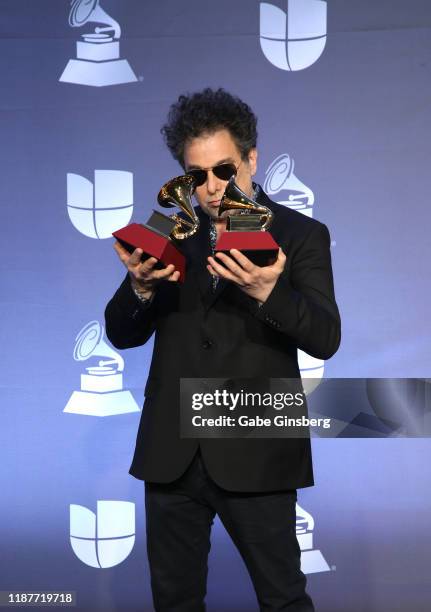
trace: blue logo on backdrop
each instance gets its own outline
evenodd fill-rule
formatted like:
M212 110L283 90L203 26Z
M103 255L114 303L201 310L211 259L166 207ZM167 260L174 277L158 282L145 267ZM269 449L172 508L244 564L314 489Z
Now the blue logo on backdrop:
M134 82L138 81L127 60L120 58L119 40L121 36L121 29L119 24L103 10L99 4L99 0L73 0L69 16L69 26L74 27L81 27L88 23L102 24L95 27L93 32L81 34L83 40L77 41L76 51L77 59L70 59L59 80L63 82L99 87Z
M79 174L67 173L67 205L69 217L75 228L87 237L99 239L111 238L114 231L128 224L133 212L133 176L131 172L112 170L94 170L94 183Z
M70 539L72 548L78 558L85 564L95 568L108 568L119 564L128 557L133 548L135 540L135 503L120 501L97 501L97 514L82 505L70 504Z
M275 66L283 70L294 71L305 69L315 63L322 53L326 44L327 24L327 6L324 0L287 0L287 13L277 6L264 2L260 4L260 43L262 51L267 59Z
M110 347L104 340L104 327L97 321L91 321L81 329L77 336L73 356L76 361L84 361L93 358L94 363L86 368L86 373L81 375L81 390L73 392L64 410L67 413L96 416L109 416L133 412L139 412L139 408L129 390L123 390L123 379L124 361L120 354ZM97 357L103 357L106 359L94 360Z

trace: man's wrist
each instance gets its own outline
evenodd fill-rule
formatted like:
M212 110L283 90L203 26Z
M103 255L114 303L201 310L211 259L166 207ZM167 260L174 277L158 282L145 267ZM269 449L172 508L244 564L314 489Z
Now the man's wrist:
M254 298L258 303L259 307L261 307L267 300L269 296L272 292L276 283L276 281L269 286L260 289L259 291L255 292Z
M131 280L131 287L136 296L143 302L146 302L151 300L154 294L154 289L152 288L144 287L132 279Z

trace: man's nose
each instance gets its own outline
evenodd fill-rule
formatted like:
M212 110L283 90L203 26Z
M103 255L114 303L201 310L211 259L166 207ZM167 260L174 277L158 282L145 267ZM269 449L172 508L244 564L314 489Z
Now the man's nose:
M208 193L213 194L217 193L216 192L221 190L221 188L220 179L217 178L212 171L213 170L209 170L207 173L207 189Z

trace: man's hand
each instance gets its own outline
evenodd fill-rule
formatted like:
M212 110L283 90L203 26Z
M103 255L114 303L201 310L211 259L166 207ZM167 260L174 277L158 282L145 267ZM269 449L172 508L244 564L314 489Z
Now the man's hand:
M174 264L171 264L164 268L155 270L154 268L158 260L152 256L142 263L140 258L144 250L136 248L131 255L119 242L115 242L114 247L120 259L128 270L131 280L132 287L138 291L144 298L151 298L158 283L163 280L174 282L178 281L181 272L175 270Z
M273 264L263 267L258 266L254 264L244 255L239 250L231 249L230 252L231 257L223 253L216 253L215 258L209 256L208 261L207 270L212 274L233 282L238 285L241 290L251 297L257 300L260 304L264 303L270 294L284 268L286 260L286 256L280 247L277 258ZM216 260L220 260L225 265L222 265Z

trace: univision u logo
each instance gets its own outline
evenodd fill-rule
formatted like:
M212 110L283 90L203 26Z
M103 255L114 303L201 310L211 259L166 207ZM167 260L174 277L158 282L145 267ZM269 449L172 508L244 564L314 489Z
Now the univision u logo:
M76 229L86 236L97 239L112 238L112 232L129 223L133 212L133 176L131 172L115 170L95 170L93 182L80 175L73 173L67 173L67 208L70 220Z
M130 502L105 500L97 502L97 514L82 505L70 504L70 539L72 548L78 558L85 564L95 568L108 568L117 565L126 559L133 548L135 540L135 504Z
M265 56L275 67L289 71L296 71L304 69L312 65L319 58L323 51L326 43L327 25L327 3L322 0L287 0L287 12L274 5L264 2L260 4L260 45Z

